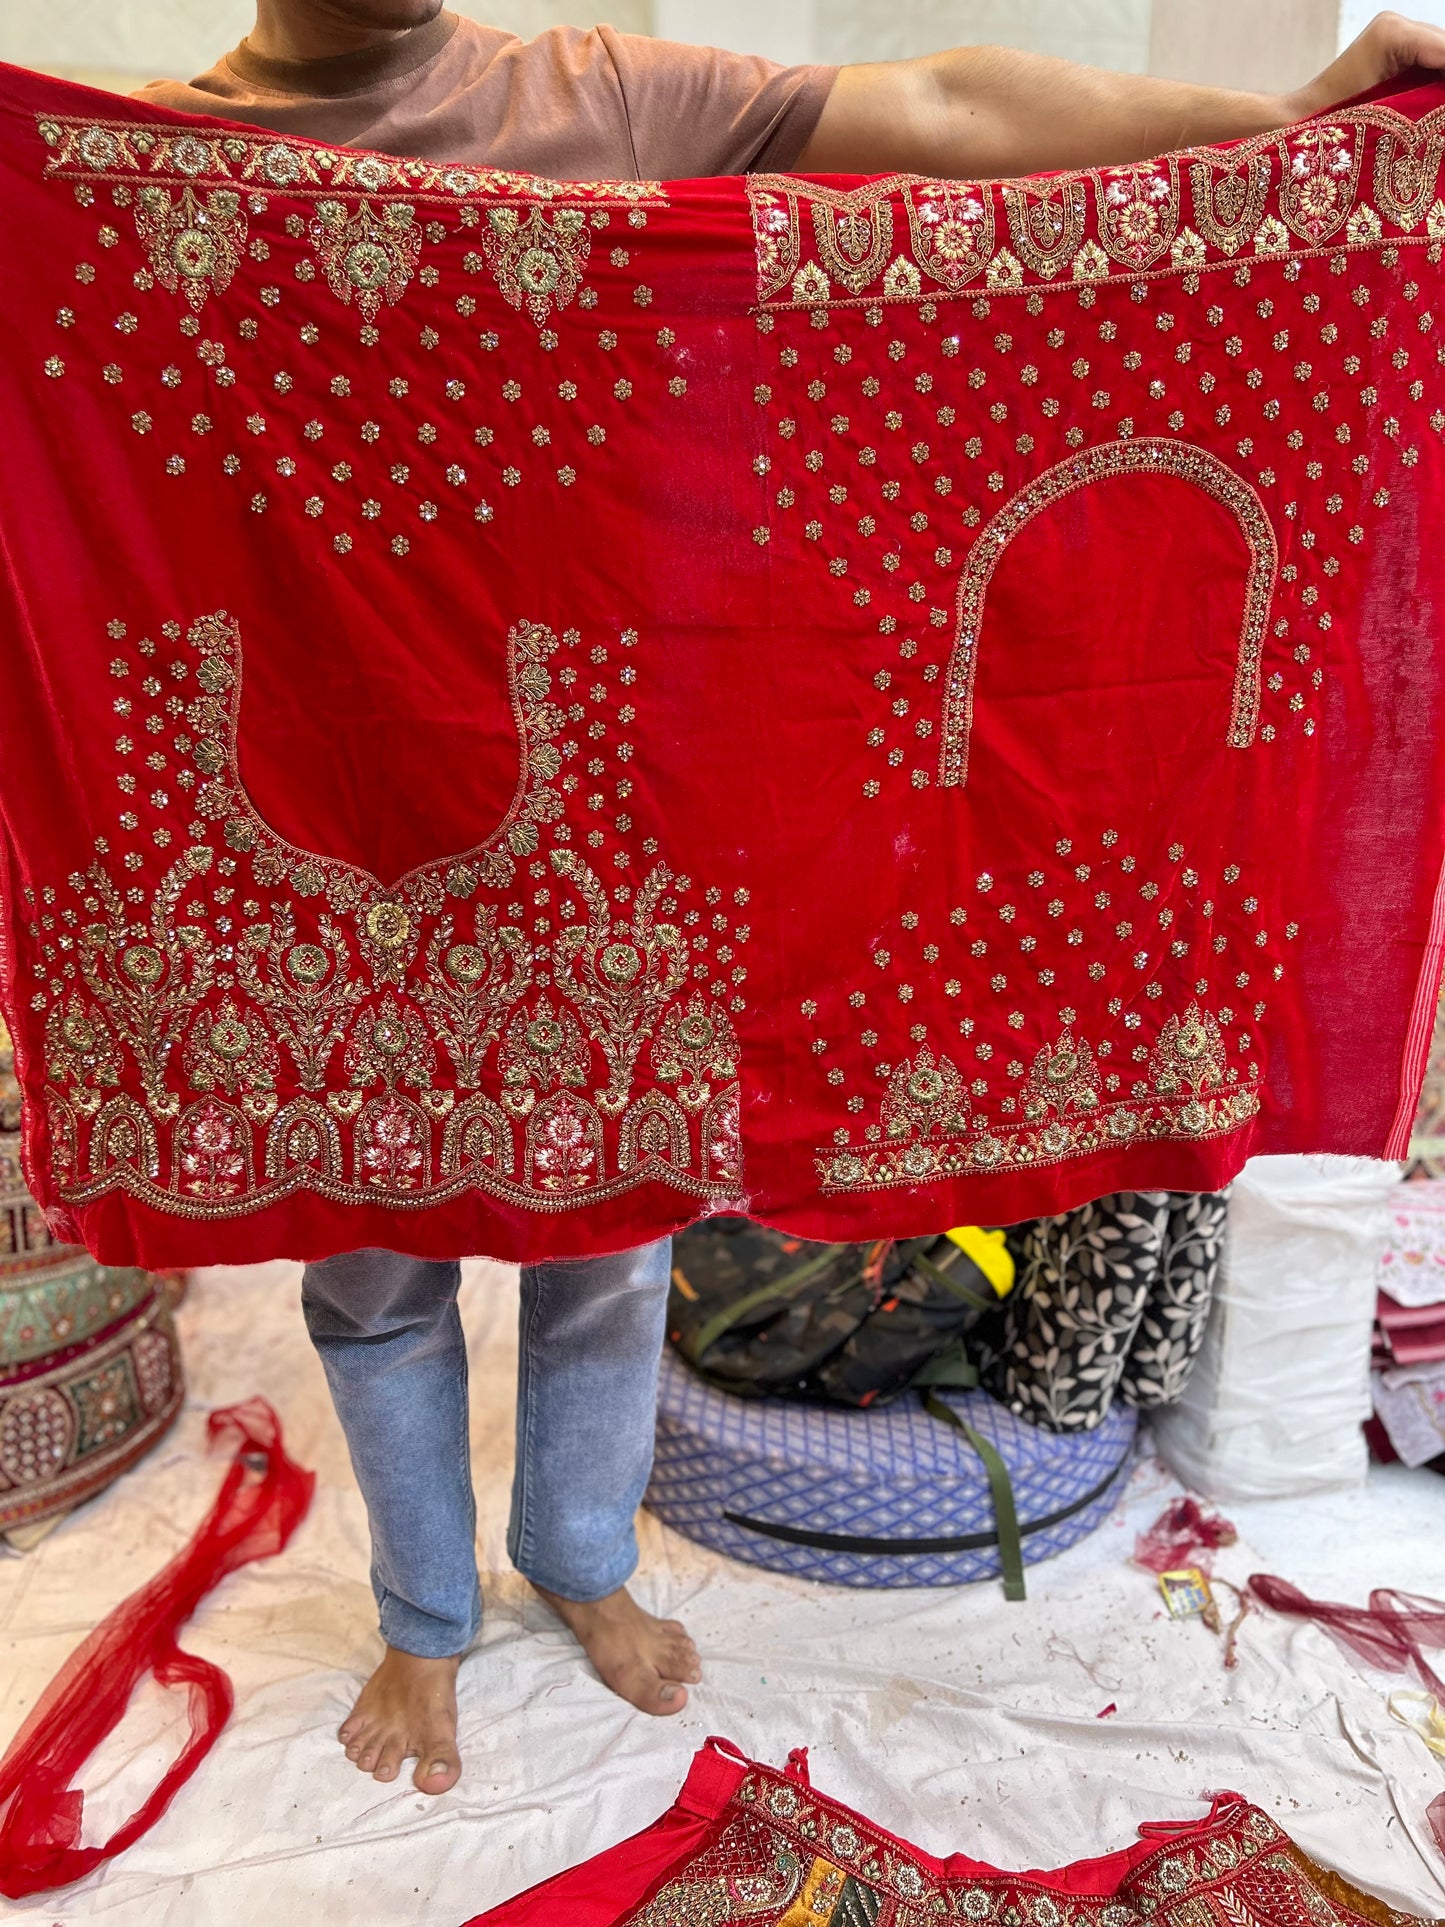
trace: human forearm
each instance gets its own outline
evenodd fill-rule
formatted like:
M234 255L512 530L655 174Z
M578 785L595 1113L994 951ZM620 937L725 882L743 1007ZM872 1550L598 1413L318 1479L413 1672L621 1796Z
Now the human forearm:
M1365 90L1415 64L1445 68L1445 32L1389 14L1379 16L1336 61L1308 85L1290 94L1245 93L1083 67L1050 57L993 47L964 47L914 60L845 67L841 72L799 167L805 172L909 172L976 179L1129 161L1190 144L1220 142L1291 123Z
M1195 142L1224 140L1264 130L1292 118L1279 97L1234 92L1080 66L1060 59L995 47L968 47L895 64L844 68L803 163L809 170L875 172L895 169L945 177L985 178L1127 161Z

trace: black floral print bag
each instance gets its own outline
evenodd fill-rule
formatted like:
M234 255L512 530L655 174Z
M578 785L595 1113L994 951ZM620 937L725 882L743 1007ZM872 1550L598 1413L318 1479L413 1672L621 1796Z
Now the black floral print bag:
M1226 1193L1121 1192L1055 1217L1034 1220L1010 1229L1008 1242L1017 1266L1017 1285L995 1321L979 1337L985 1386L1020 1417L1053 1431L1088 1430L1100 1423L1116 1395L1142 1409L1168 1404L1180 1397L1202 1340L1225 1233Z

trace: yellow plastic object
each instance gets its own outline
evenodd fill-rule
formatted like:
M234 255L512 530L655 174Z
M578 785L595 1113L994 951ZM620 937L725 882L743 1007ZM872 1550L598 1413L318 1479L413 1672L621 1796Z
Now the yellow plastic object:
M978 1226L965 1226L948 1230L945 1235L967 1255L987 1278L1000 1299L1007 1297L1015 1284L1015 1263L1007 1248L1004 1230L988 1230Z

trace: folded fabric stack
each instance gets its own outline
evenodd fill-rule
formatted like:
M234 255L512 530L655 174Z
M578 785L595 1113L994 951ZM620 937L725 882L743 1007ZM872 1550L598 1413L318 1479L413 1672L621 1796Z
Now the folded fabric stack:
M1410 1467L1438 1461L1445 1470L1445 1180L1429 1179L1401 1187L1396 1208L1391 1215L1391 1236L1380 1261L1373 1363L1374 1412L1395 1455Z

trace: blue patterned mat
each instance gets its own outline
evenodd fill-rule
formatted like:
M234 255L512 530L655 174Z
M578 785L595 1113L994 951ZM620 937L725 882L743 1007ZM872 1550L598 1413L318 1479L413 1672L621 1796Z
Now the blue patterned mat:
M858 1411L777 1400L746 1400L720 1392L698 1377L668 1347L663 1358L654 1471L644 1502L659 1518L688 1537L739 1560L802 1577L865 1587L945 1586L998 1576L1000 1570L992 1501L984 1466L960 1433L926 1413L913 1395L883 1409ZM982 1392L944 1394L948 1402L1001 1454L1011 1473L1026 1564L1052 1557L1100 1525L1111 1509L1131 1466L1137 1414L1117 1401L1097 1430L1063 1435L1032 1428Z

